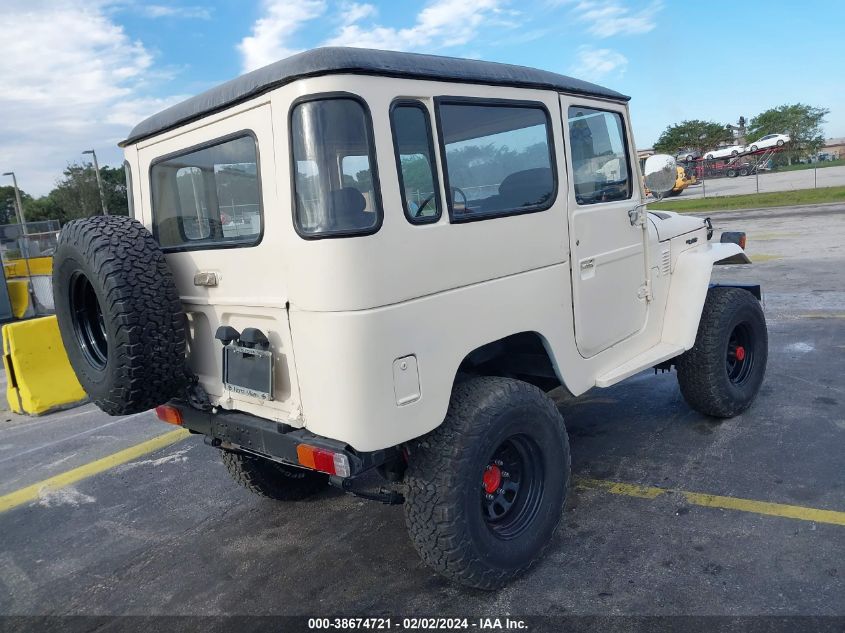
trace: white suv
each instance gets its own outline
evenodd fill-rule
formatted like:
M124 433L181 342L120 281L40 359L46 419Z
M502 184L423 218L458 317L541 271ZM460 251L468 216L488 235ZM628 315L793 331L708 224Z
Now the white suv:
M650 367L676 367L681 390L690 406L710 416L733 417L751 404L764 377L768 341L758 286L712 286L712 264L749 263L736 236L726 243L712 243L709 221L668 212L646 213L625 95L551 72L481 61L332 47L306 52L255 71L159 113L136 126L124 144L135 218L100 216L70 223L62 231L54 265L55 302L64 344L81 383L102 410L115 415L156 407L161 418L207 436L237 480L259 494L282 500L300 499L332 484L362 496L404 505L411 538L424 561L460 583L491 590L531 567L558 526L570 482L570 455L563 417L546 392L561 386L576 396L594 387L607 387ZM652 191L667 191L675 183L675 159L660 155L647 161L645 182ZM374 471L388 481L383 488L367 489L360 476Z

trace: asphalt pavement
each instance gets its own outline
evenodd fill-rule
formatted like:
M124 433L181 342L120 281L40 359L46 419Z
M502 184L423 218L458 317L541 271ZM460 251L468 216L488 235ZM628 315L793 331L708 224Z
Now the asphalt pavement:
M0 615L474 615L692 615L845 616L845 525L817 517L845 517L845 253L845 205L821 207L712 214L716 230L747 230L752 266L716 268L715 280L759 281L763 286L770 337L769 370L759 398L747 412L731 420L715 421L691 411L681 398L674 373L643 372L629 380L562 405L570 437L575 481L560 529L544 559L530 573L499 592L487 593L464 589L439 577L421 563L406 535L402 509L355 498L331 489L306 502L282 503L261 499L231 482L216 451L194 436L37 496L0 514ZM90 404L43 418L0 417L0 497L173 431L150 413L111 419Z

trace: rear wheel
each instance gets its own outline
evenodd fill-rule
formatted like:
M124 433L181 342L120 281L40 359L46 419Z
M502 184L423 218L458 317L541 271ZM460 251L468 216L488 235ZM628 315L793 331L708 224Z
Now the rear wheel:
M234 480L252 492L261 496L282 501L292 501L304 499L324 489L328 483L328 475L288 466L262 458L234 452L224 451L222 455L223 463Z
M767 361L768 347L766 323L759 301L749 292L743 289L715 287L709 290L702 314L694 347L678 358L677 364L679 385L684 398L692 408L707 415L723 418L733 417L744 410L753 402L763 381Z
M424 562L443 575L464 585L485 589L499 588L531 567L538 559L554 533L560 520L569 485L570 457L568 442L562 418L553 402L538 388L517 380L484 376L456 386L446 419L440 427L417 441L411 448L407 477L406 520L412 541Z

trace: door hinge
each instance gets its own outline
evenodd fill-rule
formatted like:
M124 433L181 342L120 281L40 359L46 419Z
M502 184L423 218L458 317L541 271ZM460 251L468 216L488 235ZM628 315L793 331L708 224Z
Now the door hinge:
M639 287L637 295L638 299L643 299L648 302L652 301L651 285L649 280L647 280Z

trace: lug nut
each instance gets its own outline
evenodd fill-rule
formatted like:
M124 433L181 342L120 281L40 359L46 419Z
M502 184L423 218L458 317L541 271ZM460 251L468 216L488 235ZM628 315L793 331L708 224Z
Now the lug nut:
M486 498L488 501L492 501L494 498L494 496L495 495L487 493L489 494L486 494Z
M507 471L501 471L501 477L504 478L509 478L510 476L509 472Z
M501 460L495 460L495 464L500 467L504 464L503 463Z
M496 492L497 492L497 494L503 495L505 491L503 488L499 488Z

